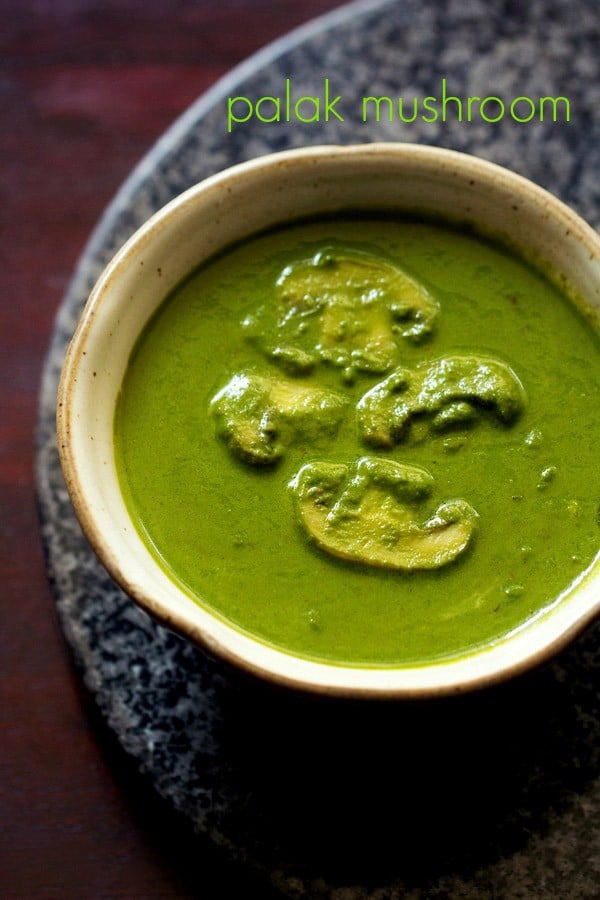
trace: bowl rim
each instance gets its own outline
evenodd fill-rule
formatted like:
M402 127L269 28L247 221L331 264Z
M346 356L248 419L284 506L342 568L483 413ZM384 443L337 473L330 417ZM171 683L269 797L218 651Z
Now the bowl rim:
M396 666L326 663L280 649L228 622L224 628L237 638L262 650L263 662L251 659L205 626L207 621L220 622L219 614L192 600L195 609L205 612L203 626L170 608L159 598L140 590L127 571L127 563L97 520L86 498L85 480L77 463L73 439L73 395L88 341L93 339L96 313L112 284L138 246L151 242L153 236L199 196L246 179L247 175L333 157L342 164L363 156L396 163L410 159L442 169L468 171L474 178L515 190L567 226L578 243L586 248L592 259L600 259L600 236L564 203L544 189L515 172L472 155L440 147L403 143L375 143L308 147L268 154L225 169L188 188L152 215L115 253L92 289L66 353L58 388L57 409L58 449L66 485L76 516L90 545L111 576L138 605L158 621L228 663L281 686L340 697L392 699L433 697L461 693L503 681L535 666L559 652L600 613L600 595L556 633L542 640L528 653L501 655L499 664L489 665L489 657L516 640L521 648L523 632L531 633L538 621L549 619L560 600L499 640L462 656L416 665ZM600 578L599 555L580 581ZM456 674L456 678L424 676L433 673ZM191 595L170 578L180 593L190 600ZM144 543L133 525L140 544ZM378 679L367 677L378 672Z

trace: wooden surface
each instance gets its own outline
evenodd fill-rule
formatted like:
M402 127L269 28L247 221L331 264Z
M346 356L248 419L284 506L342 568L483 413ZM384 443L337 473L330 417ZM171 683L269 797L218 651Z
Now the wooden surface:
M81 686L59 631L47 583L38 536L33 483L33 435L39 379L53 318L78 257L96 220L131 168L179 113L237 62L296 25L341 4L337 0L65 0L0 0L0 91L2 118L0 137L0 253L3 290L0 295L0 381L2 392L0 427L0 557L2 591L0 629L0 898L80 898L239 897L250 893L244 877L197 839L157 797L118 747Z

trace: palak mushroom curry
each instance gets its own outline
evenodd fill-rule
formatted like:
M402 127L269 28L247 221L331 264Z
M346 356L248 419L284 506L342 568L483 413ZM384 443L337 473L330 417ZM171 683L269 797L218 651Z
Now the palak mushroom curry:
M123 382L115 420L115 451L124 498L145 542L167 572L201 604L259 640L312 659L374 666L403 665L457 657L499 640L558 601L592 563L600 547L600 344L597 322L518 256L472 233L441 224L358 215L296 224L254 237L209 261L176 288L149 322L135 347Z

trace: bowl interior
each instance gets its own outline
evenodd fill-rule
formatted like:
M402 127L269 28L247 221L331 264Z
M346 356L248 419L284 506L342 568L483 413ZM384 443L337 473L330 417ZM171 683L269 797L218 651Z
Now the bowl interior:
M341 211L414 212L470 225L516 248L541 267L567 291L600 310L600 241L596 235L566 207L522 178L471 157L447 151L403 145L372 145L352 148L324 148L280 154L244 164L192 188L151 219L120 251L95 287L67 357L59 395L59 441L68 488L88 539L113 576L147 611L217 654L282 683L341 694L410 695L455 691L515 672L560 646L598 610L598 565L560 605L496 646L460 659L429 666L397 669L371 669L321 664L286 654L238 631L188 597L159 567L139 537L121 496L113 454L113 419L116 402L131 351L148 318L182 278L221 249L252 234L284 222Z

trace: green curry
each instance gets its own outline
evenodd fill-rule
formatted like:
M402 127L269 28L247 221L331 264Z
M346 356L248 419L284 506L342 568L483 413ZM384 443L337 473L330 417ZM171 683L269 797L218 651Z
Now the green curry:
M503 249L460 229L420 222L360 217L297 224L255 237L210 261L181 284L159 309L139 338L124 379L115 420L115 451L124 497L144 540L164 568L198 602L246 632L295 654L336 663L402 665L456 657L499 640L558 601L595 559L600 545L600 342L596 326L534 269Z

